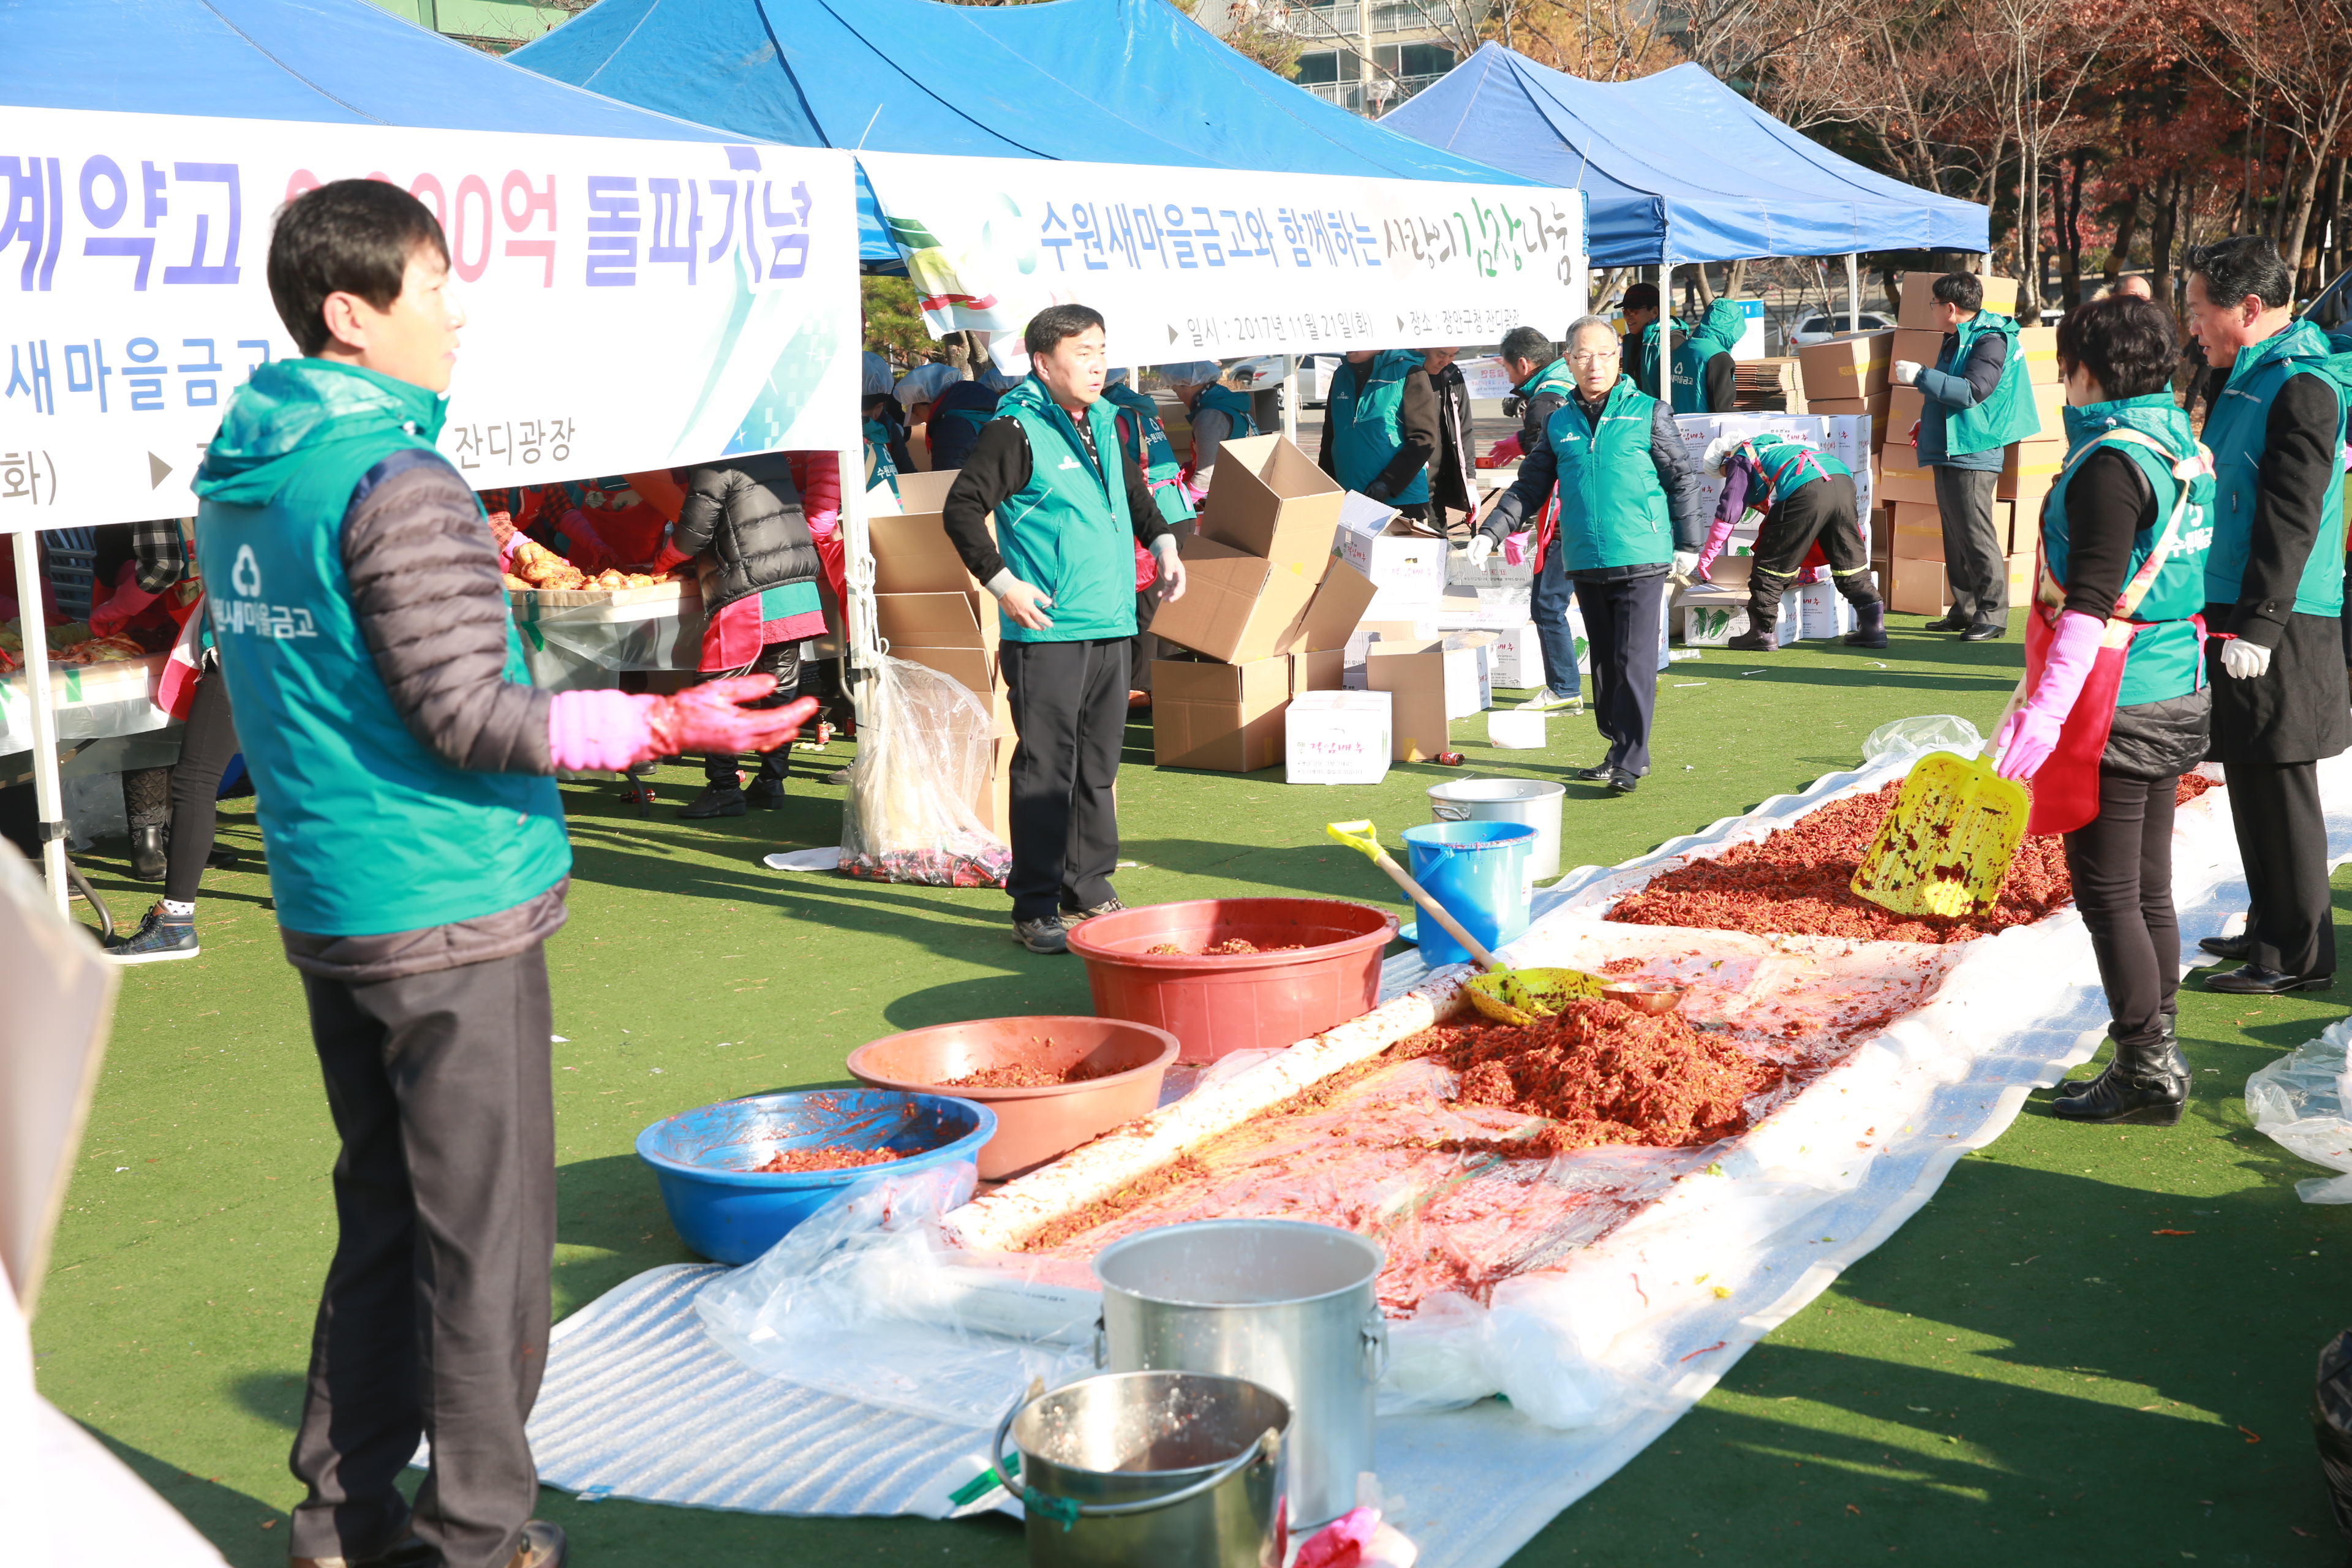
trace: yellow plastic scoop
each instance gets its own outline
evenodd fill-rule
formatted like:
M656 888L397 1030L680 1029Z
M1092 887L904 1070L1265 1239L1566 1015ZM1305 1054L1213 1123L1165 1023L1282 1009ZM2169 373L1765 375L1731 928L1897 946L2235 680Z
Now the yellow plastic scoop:
M1606 983L1599 976L1569 968L1509 969L1469 932L1380 847L1373 824L1364 821L1327 824L1326 834L1335 841L1365 854L1487 971L1465 983L1469 998L1482 1014L1505 1023L1526 1026L1559 1011L1560 1005L1570 998L1599 995Z
M1878 835L1849 885L1853 892L1897 913L1963 917L1992 907L2025 832L2031 802L2021 784L1998 777L1990 760L1938 752L1923 756L1913 767Z

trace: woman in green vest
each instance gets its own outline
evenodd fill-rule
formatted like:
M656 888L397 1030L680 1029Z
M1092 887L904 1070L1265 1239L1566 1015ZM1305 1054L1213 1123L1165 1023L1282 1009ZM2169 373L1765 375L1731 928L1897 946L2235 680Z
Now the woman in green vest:
M1223 441L1257 436L1252 396L1221 380L1223 372L1216 363L1205 361L1162 368L1162 373L1186 407L1191 425L1189 454L1181 474L1187 500L1197 510L1210 488L1218 455Z
M2077 308L2059 327L2058 353L2067 392L2068 460L2042 508L2038 594L2027 615L2027 677L1993 743L2000 774L2034 783L2029 833L2063 833L2077 908L2089 930L2111 1016L2112 1061L2097 1078L2065 1085L2053 1110L2067 1120L2170 1125L2178 1121L2189 1082L2174 1028L2180 945L2171 897L2171 839L2178 778L2205 756L2210 703L2200 621L2215 492L2210 455L2195 439L2169 389L2180 349L2170 314L2149 301L2118 295Z
M1434 393L1417 351L1350 352L1335 375L1327 404L1318 462L1323 470L1347 489L1395 507L1415 520L1426 517L1428 494L1427 467L1437 452L1441 433Z

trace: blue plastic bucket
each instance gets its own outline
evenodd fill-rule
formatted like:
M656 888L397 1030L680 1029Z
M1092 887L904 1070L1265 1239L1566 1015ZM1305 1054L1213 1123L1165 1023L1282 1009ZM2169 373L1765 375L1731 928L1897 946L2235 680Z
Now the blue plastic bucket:
M874 1174L913 1172L959 1160L976 1161L978 1151L996 1131L997 1116L984 1105L953 1097L866 1089L843 1089L768 1094L709 1105L656 1121L638 1134L635 1152L654 1172L672 1224L686 1244L703 1258L736 1265L755 1259L840 1189ZM887 1164L801 1173L759 1173L751 1169L779 1151L805 1147L901 1150L905 1157Z
M1537 829L1525 824L1475 820L1423 825L1406 829L1402 836L1410 851L1410 875L1454 919L1490 951L1524 932L1529 922L1529 899L1524 868L1536 845ZM1438 922L1424 916L1419 922L1419 943L1425 962L1433 968L1469 961L1470 955Z

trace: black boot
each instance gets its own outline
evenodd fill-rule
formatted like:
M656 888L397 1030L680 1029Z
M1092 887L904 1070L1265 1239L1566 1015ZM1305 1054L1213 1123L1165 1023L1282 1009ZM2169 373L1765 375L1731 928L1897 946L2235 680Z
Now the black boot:
M682 819L703 819L745 816L747 808L746 799L741 790L734 785L709 783L696 797L679 808L678 816Z
M2189 1073L2176 1039L2168 1028L2153 1044L2134 1047L2117 1044L2114 1063L2107 1072L2053 1103L2053 1110L2061 1118L2076 1121L2169 1126L2179 1121L2189 1086Z
M1885 603L1883 599L1855 605L1857 623L1855 630L1845 634L1842 639L1844 645L1883 650L1889 646L1885 627Z
M165 846L166 826L163 823L132 827L131 831L131 851L129 873L136 879L161 883L165 878L168 865Z
M1751 610L1750 631L1729 637L1725 646L1730 650L1769 653L1777 651L1778 647L1775 630L1769 618L1763 622L1760 630L1757 629L1759 623Z
M770 810L780 809L784 804L786 796L785 779L762 773L744 788L743 795L748 806Z

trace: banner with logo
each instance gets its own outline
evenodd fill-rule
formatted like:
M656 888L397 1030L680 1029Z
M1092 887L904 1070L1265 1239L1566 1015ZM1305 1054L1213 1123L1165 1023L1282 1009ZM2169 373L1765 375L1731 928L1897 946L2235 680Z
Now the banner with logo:
M828 150L0 108L0 532L192 514L189 480L231 395L257 364L299 352L274 309L265 274L271 222L281 203L327 180L385 178L417 195L439 217L451 247L452 286L467 316L441 448L477 489L613 474L772 449L842 449L857 444L860 332L855 201L849 156Z
M1087 303L1107 316L1112 363L1141 365L1274 353L1329 354L1358 349L1493 344L1516 325L1534 324L1556 338L1586 307L1586 220L1582 192L1548 188L1077 163L859 153L858 159L918 289L929 330L990 329L1001 360L1036 311L1054 303Z

